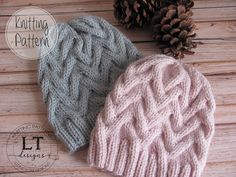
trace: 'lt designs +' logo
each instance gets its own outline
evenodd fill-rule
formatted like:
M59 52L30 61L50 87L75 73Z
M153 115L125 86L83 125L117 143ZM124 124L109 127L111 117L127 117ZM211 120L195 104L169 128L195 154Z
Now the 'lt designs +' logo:
M30 172L39 172L44 171L51 167L56 160L58 159L58 155L57 142L54 136L44 130L39 124L35 123L26 123L16 128L10 135L7 142L7 152L8 158L11 163L18 171L27 173Z

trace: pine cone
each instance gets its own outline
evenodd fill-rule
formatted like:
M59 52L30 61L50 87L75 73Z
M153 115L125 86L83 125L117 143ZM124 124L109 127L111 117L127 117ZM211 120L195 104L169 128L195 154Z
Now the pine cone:
M154 39L162 44L163 44L163 48L162 52L168 55L172 55L176 58L183 58L185 53L186 54L192 54L194 53L189 50L196 47L196 43L191 40L196 37L196 33L193 32L195 28L195 25L192 20L191 17L193 15L192 11L188 9L183 5L170 5L166 7L163 7L158 11L155 14L152 20L152 26L154 34Z
M114 13L115 16L119 21L122 24L127 28L142 27L150 22L152 17L153 17L154 13L160 5L161 0L115 0L114 7L115 8Z

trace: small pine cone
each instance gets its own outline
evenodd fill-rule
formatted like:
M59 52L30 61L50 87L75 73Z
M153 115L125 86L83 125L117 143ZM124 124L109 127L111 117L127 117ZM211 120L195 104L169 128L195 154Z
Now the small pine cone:
M160 5L161 0L115 0L114 7L114 14L118 21L127 28L142 27L149 23L151 20L155 12Z
M174 56L176 58L183 58L185 53L186 54L193 54L191 50L191 49L196 47L196 43L191 40L196 37L196 33L192 32L195 30L195 25L192 20L191 17L193 15L192 11L187 9L184 5L172 5L174 4L165 7L163 7L158 11L156 12L152 20L152 27L154 34L154 39L161 44L163 44L163 48L162 52L165 54Z

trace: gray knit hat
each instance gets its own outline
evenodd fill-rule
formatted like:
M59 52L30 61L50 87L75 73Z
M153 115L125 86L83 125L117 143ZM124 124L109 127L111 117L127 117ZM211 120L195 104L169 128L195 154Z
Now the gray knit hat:
M107 94L112 88L115 81L121 73L125 70L129 63L133 62L141 57L139 52L127 38L114 27L102 18L93 16L86 16L75 19L68 23L57 24L59 35L55 48L50 53L39 60L38 75L39 82L42 90L44 101L48 107L48 119L56 134L67 146L72 153L88 143L91 131L95 124L96 116L104 105L105 98Z

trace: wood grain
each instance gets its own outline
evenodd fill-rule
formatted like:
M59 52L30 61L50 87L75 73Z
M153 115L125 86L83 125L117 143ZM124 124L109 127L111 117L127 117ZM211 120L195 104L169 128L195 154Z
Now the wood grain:
M14 79L9 79L10 75L9 77L2 77L2 81L0 82L8 82L8 84L6 85L2 85L0 89L0 95L3 99L1 100L0 115L2 114L4 115L8 112L14 114L14 110L21 110L21 108L19 108L21 104L14 107L12 107L14 104L20 101L25 104L23 106L27 106L29 114L30 112L35 110L34 107L38 109L38 110L42 110L42 106L40 106L33 104L35 100L39 101L38 97L40 97L40 91L39 86L36 85L37 81L36 75L35 73L35 77L31 74L26 74L29 76L33 76L31 77L25 77L20 74L20 76L16 75L11 76L14 78ZM215 95L216 101L218 105L231 104L236 104L236 75L214 75L212 76L207 76L207 78L212 86L212 89ZM19 81L18 84L17 85L9 82L13 81L12 80L16 82L14 76L15 77L18 77L24 81ZM19 83L20 82L22 82L22 85ZM23 84L27 84L28 85L23 85ZM30 109L32 106L32 110ZM224 86L227 85L227 87Z
M195 53L194 55L190 55L182 60L185 63L192 63L205 74L224 74L235 73L236 69L235 65L236 59L236 40L200 40L203 44L199 45L196 49L194 49ZM32 71L36 71L37 67L37 61L31 60L24 60L20 59L9 50L0 50L0 73L5 72ZM158 45L153 42L143 42L139 43L135 43L135 46L146 56L155 54L160 53L160 49L159 49ZM227 52L224 51L227 50Z
M18 1L16 2L12 1L12 3L8 1L1 6L0 9L0 15L8 16L23 7L27 5L24 4L38 6L45 9L46 10L52 14L64 13L85 12L107 11L109 11L113 10L113 1L109 0L102 0L104 1L96 0L72 0L66 1L68 0L59 1L55 0L45 1L36 0L30 1L32 0L27 0L27 2L23 1ZM235 14L225 11L227 10L223 11L219 9L226 8L232 8L236 7L236 2L233 0L226 0L223 2L219 0L204 0L203 4L202 1L197 0L193 9L195 13L200 9L204 9L208 8L212 14L213 15L211 15L213 19L218 20L218 18L222 18L223 15L224 17L224 12L229 14L228 19L232 19L232 15L236 15ZM215 12L210 8L218 8L218 11L220 10L220 13ZM205 18L207 17L202 17Z
M35 112L27 112L28 109L23 109L24 113L20 112L10 113L4 113L7 115L0 115L1 124L0 125L0 133L5 132L10 132L16 128L17 126L22 124L31 122L35 122L40 123L38 124L42 126L48 131L52 131L52 129L48 123L46 107L42 110L32 110ZM227 124L236 124L236 104L231 104L233 105L223 105L217 106L217 108L215 114L215 123L216 125ZM43 104L41 101L38 105Z
M195 15L194 18L195 19L197 28L196 31L198 35L197 38L201 38L199 39L206 38L206 39L213 38L219 39L222 38L235 38L236 29L236 25L235 21L226 21L222 22L221 20L229 20L227 15L219 21L211 21L211 19L207 19L204 21L198 21L197 19L197 15ZM94 15L102 17L115 26L121 31L127 35L132 41L152 41L151 29L142 29L130 30L128 31L124 28L119 25L117 21L114 17L112 11L107 11L109 12L93 12L89 13L90 15ZM68 14L69 13L65 14L54 15L55 20L58 22L65 22L82 15L87 15L89 14L87 13L76 13ZM5 25L10 17L8 17L2 16L4 17L0 17L0 39L4 39L5 37L3 32L5 31ZM5 40L1 40L5 43L0 44L0 49L8 48L7 47ZM234 9L230 10L229 14L236 14L234 13L236 10L236 6ZM225 9L226 13L230 9ZM217 12L218 9L213 9ZM199 12L199 15L201 15L201 12ZM236 18L236 16L232 18ZM202 18L204 17L200 17L198 18Z
M234 138L236 135L236 125L235 124L231 125L221 125L216 127L216 132L212 142L215 146L211 146L207 165L207 167L209 163L209 167L213 164L228 163L232 162L236 157L236 139ZM63 144L58 143L58 160L56 160L54 164L46 173L50 173L50 171L54 171L58 172L62 171L67 174L70 171L74 171L77 167L81 171L86 175L91 175L91 172L95 172L95 169L91 169L88 171L85 170L89 168L86 162L87 149L80 151L76 153L72 156L68 155L67 150L61 145ZM0 166L0 172L4 167L4 173L18 172L14 168L10 163L6 154L5 154L0 157L3 165L4 162L4 166ZM0 133L0 141L1 143L0 148L0 152L6 151L6 139L11 133ZM208 168L204 171L210 175L215 174L214 169ZM50 140L45 143L50 143ZM223 143L226 146L222 146Z
M46 106L43 102L39 86L37 84L37 61L31 61L23 60L16 56L9 50L5 40L4 32L6 23L11 14L17 10L28 5L33 5L41 7L49 12L53 15L57 22L63 22L79 16L88 14L101 16L115 26L129 38L133 41L135 45L145 56L160 53L159 45L154 42L152 38L152 34L150 29L125 30L117 21L113 15L113 1L109 0L49 0L45 1L39 0L24 0L18 1L0 0L0 88L0 161L0 176L6 177L33 176L30 172L25 172L26 174L19 173L10 163L6 155L6 141L12 130L23 123L36 122L43 126L46 132L53 136L53 131L48 123ZM195 0L195 5L193 9L194 14L193 18L197 26L197 41L203 43L194 50L196 54L187 56L180 61L194 66L204 74L210 82L216 99L217 105L215 116L216 132L210 150L206 167L202 176L205 177L236 177L236 0ZM87 149L78 152L70 156L62 143L58 140L58 156L59 158L51 168L44 172L34 174L34 176L57 177L63 177L67 176L72 177L109 177L112 175L97 170L88 166L86 162ZM46 143L55 143L53 139Z

